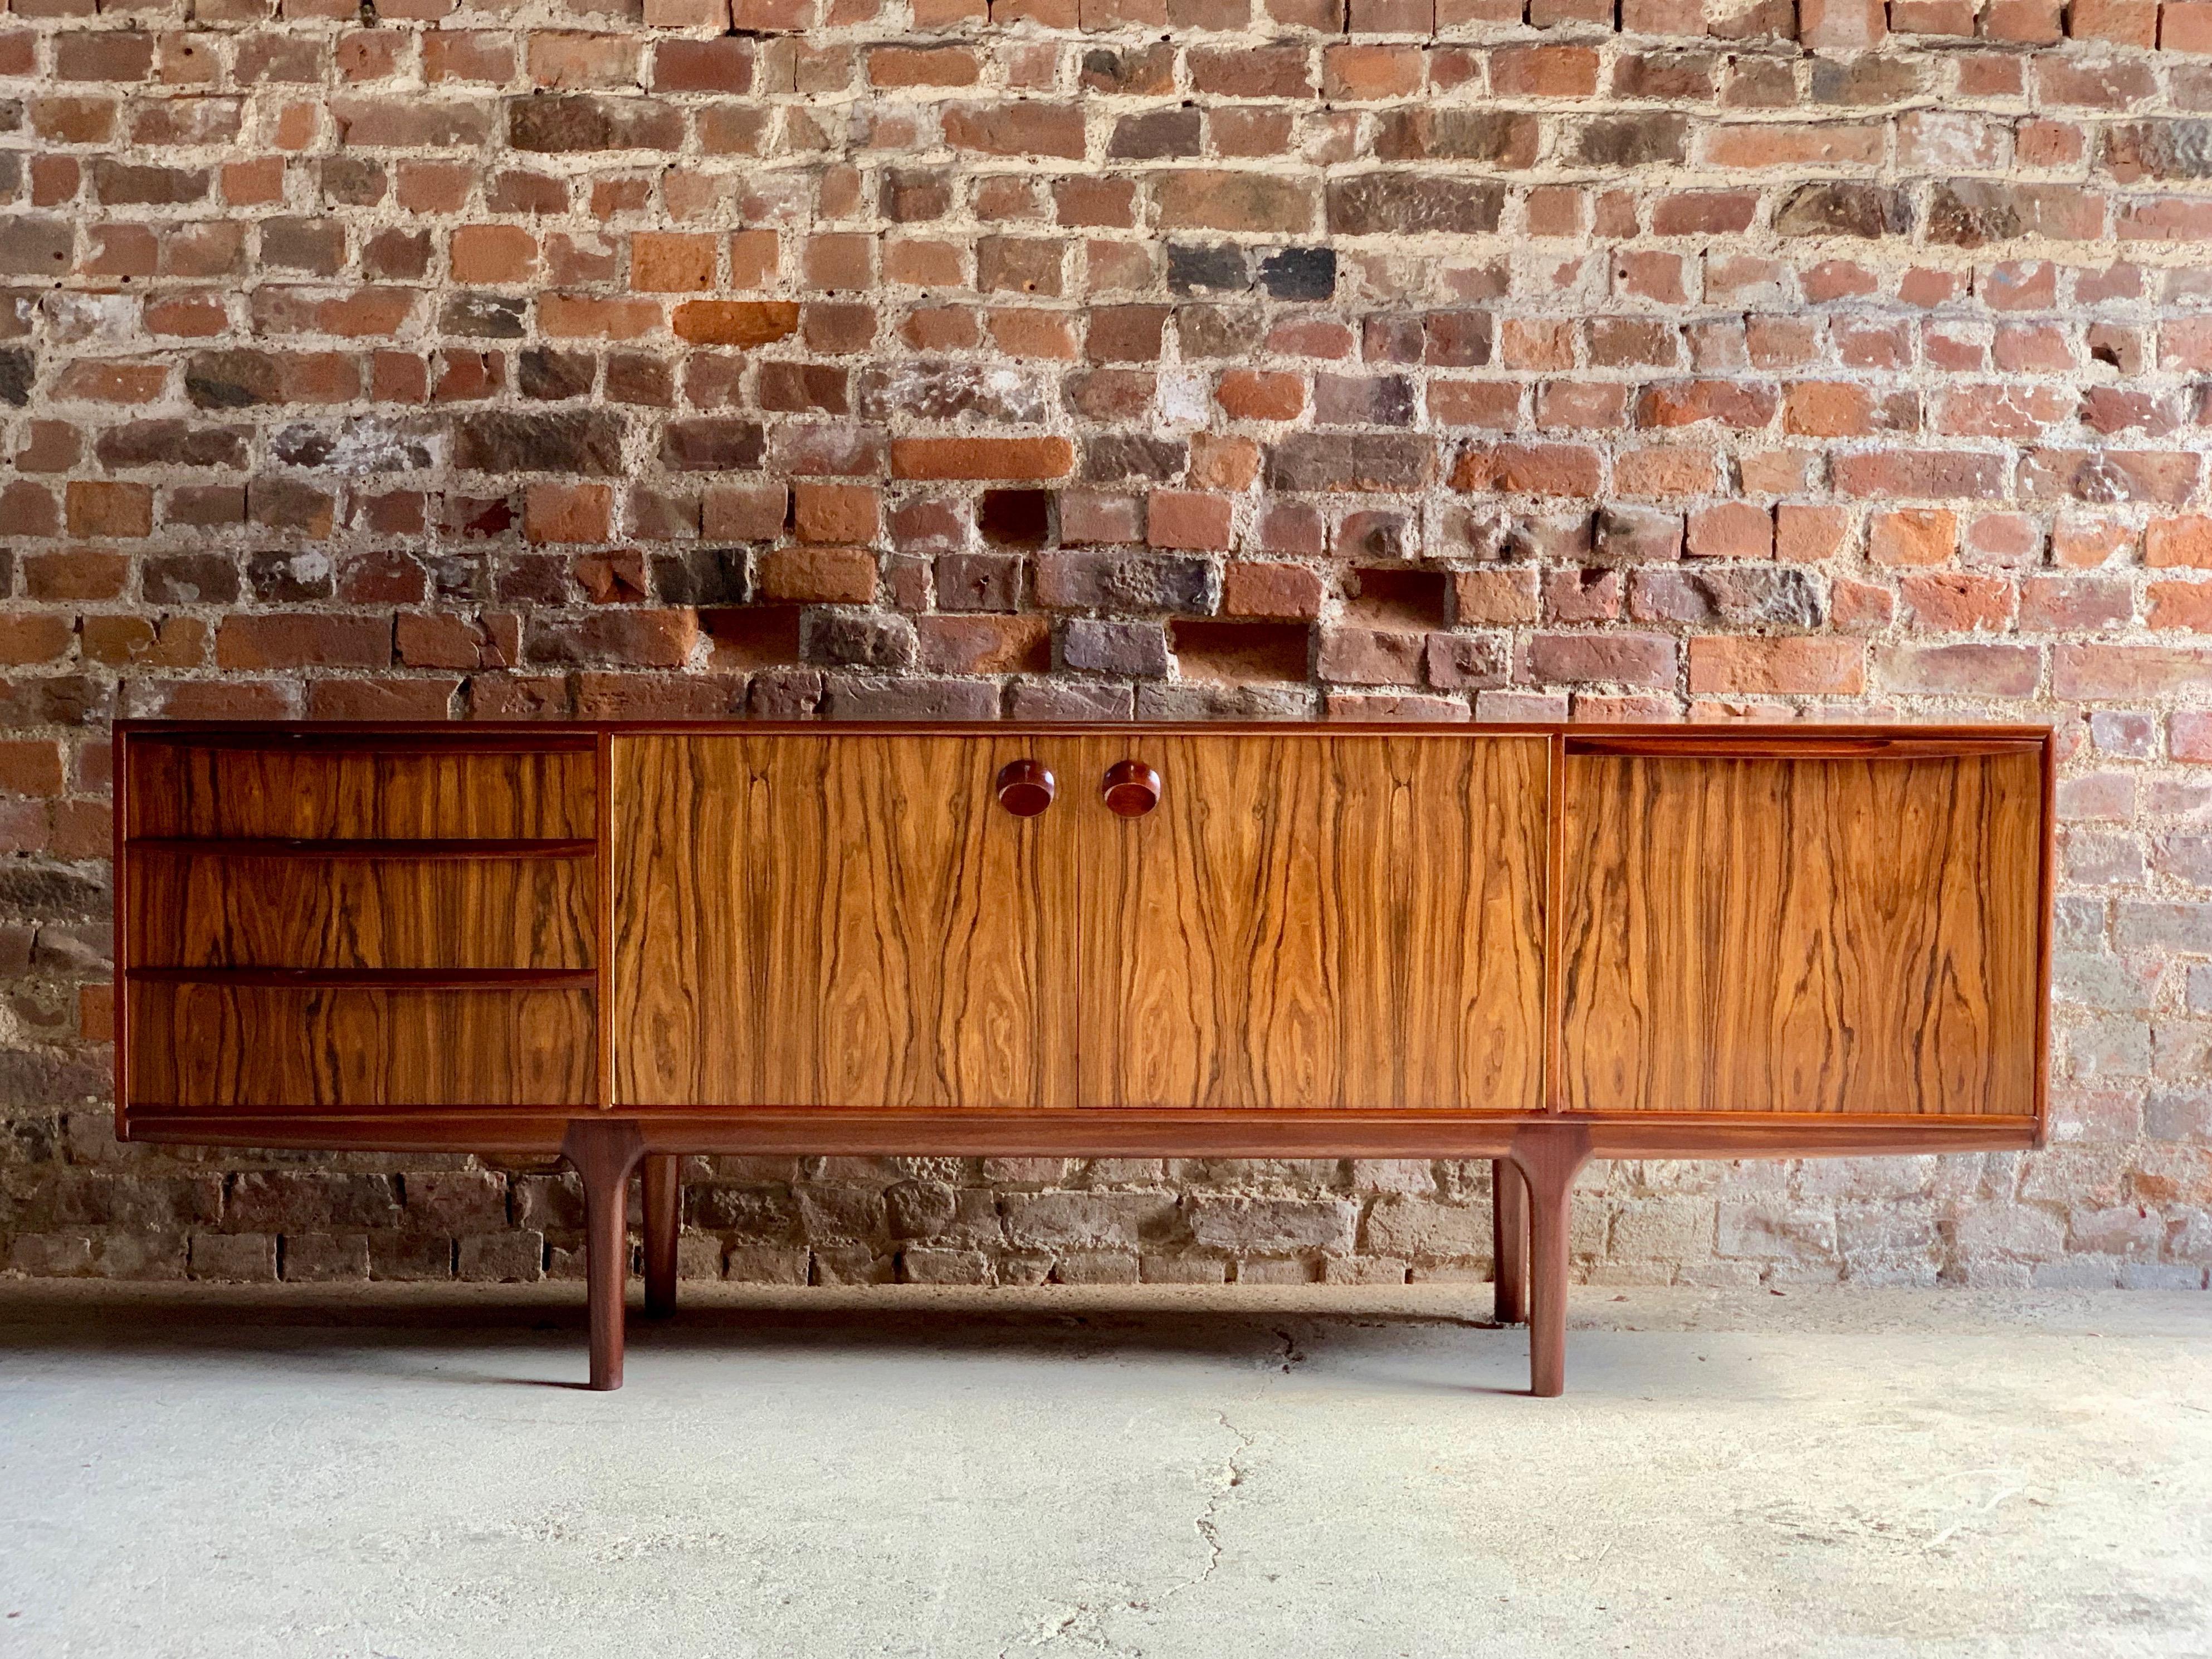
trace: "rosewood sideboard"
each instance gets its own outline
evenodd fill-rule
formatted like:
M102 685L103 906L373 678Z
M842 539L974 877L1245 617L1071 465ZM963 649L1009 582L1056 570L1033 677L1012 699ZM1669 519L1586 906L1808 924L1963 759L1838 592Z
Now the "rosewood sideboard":
M647 1308L673 1305L681 1156L689 1152L1495 1159L1498 1316L1528 1322L1534 1392L1563 1388L1569 1186L1587 1158L1889 1154L2030 1147L2045 1133L2054 750L2044 727L623 725L316 726L125 722L118 725L118 1127L126 1139L244 1146L565 1155L586 1190L592 1388L621 1382L629 1178L642 1168Z

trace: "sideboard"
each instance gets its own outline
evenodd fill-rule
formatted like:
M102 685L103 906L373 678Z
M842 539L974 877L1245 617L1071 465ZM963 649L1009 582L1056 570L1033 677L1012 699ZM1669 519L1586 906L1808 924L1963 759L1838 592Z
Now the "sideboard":
M1534 1393L1563 1389L1570 1185L1588 1159L1917 1153L2031 1147L2045 1135L2054 770L2053 734L2032 726L442 725L128 723L117 726L117 1130L131 1140L566 1157L585 1189L592 1388L621 1384L630 1176L642 1171L647 1308L665 1312L675 1296L680 1157L687 1153L1492 1158L1498 1317L1528 1321Z

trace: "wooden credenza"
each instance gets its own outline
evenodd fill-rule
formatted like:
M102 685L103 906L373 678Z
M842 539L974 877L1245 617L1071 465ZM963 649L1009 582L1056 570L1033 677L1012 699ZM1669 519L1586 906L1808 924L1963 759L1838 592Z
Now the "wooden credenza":
M361 726L124 722L118 726L118 1123L126 1139L228 1145L567 1155L586 1190L593 1387L620 1383L627 1180L643 1166L647 1308L673 1304L678 1157L696 1152L970 1155L1490 1157L1496 1160L1499 1315L1528 1318L1535 1392L1562 1388L1568 1185L1589 1157L1786 1156L2029 1147L2043 1138L2051 881L2053 739L2043 727L465 726Z

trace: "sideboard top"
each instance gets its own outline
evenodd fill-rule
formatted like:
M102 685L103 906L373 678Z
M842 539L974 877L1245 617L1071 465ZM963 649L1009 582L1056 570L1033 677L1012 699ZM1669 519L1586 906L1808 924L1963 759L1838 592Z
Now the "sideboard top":
M267 738L333 743L399 738L465 744L473 738L536 739L549 748L611 736L712 734L1036 738L1236 736L1319 738L1352 736L1407 738L1562 737L1571 751L1596 753L1686 748L1708 755L1842 749L1901 754L1958 752L1960 746L2045 747L2054 740L2053 727L2038 724L1974 723L1549 722L1269 721L1124 722L763 720L733 718L717 720L660 720L370 722L129 719L114 721L117 734L140 738Z

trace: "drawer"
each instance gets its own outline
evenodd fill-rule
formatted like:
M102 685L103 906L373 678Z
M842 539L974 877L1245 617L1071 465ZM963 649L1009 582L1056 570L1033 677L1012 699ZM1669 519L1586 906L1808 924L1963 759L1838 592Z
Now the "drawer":
M594 835L597 812L594 743L589 737L483 739L388 738L317 733L225 736L198 733L173 738L136 737L128 745L128 835L134 838L351 840L489 839L588 839Z
M128 961L137 965L350 969L586 969L596 961L596 860L588 855L428 860L387 854L373 857L264 856L140 846L131 848Z
M597 1063L594 995L587 983L446 988L258 982L248 974L225 982L171 982L141 969L129 984L130 1098L134 1115L168 1111L327 1110L592 1105Z

